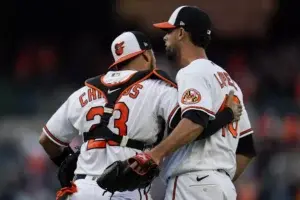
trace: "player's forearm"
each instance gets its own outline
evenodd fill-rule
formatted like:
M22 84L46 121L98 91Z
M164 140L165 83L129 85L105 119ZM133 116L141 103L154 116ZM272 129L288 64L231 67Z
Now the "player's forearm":
M232 181L235 182L245 170L251 161L253 157L240 154L237 154L236 157L237 167L235 175Z
M216 114L216 119L211 121L200 136L196 139L203 139L209 137L214 134L223 127L230 123L234 119L234 115L232 109L228 107L221 111L221 112Z
M184 118L179 122L177 126L169 136L158 145L151 150L150 153L153 158L158 162L162 160L165 157L169 155L181 147L193 141L202 133L203 129L204 128L200 125L195 123L188 119Z
M39 142L55 165L60 166L61 164L69 153L72 151L69 147L63 148L52 142L43 132L40 137Z
M59 156L62 152L62 148L54 143L43 133L42 133L39 139L39 142L44 149L45 151L49 156L51 158Z
M256 155L256 151L254 145L252 134L250 134L240 139L238 145L236 152L236 160L237 166L236 173L233 179L233 181L237 180L239 176L243 173L245 169Z

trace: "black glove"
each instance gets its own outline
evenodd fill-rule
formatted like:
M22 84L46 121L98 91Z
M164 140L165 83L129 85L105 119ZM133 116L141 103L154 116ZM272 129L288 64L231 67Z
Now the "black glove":
M74 176L74 172L77 166L77 162L80 152L81 151L77 151L77 152L70 153L61 164L59 168L58 173L57 175L62 188L65 187L70 187L71 185L71 181L73 180Z
M97 184L103 189L112 193L116 191L122 192L125 191L133 191L133 190L145 188L151 184L155 177L157 177L159 173L158 165L154 162L150 156L144 153L142 153L123 161L117 161L113 163L105 169L103 173L97 180Z

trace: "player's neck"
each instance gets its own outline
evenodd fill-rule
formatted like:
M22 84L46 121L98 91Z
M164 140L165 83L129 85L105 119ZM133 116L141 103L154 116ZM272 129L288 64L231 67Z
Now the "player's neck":
M205 50L203 48L192 45L193 46L186 46L182 48L180 53L181 53L179 62L181 67L181 68L185 67L195 60L200 59L207 59L207 56Z
M129 64L123 67L122 70L128 70L141 71L149 69L147 68L146 68L145 64L139 64L135 63L133 64Z

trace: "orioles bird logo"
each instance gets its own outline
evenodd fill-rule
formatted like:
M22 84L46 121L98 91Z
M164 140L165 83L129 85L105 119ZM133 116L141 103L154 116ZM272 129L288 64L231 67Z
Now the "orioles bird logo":
M116 43L115 46L115 51L116 55L120 56L121 55L123 54L124 48L124 41L123 41L119 43Z
M192 88L187 90L186 90L183 95L181 101L184 104L195 104L199 102L200 102L201 98L201 97L200 93L196 90Z

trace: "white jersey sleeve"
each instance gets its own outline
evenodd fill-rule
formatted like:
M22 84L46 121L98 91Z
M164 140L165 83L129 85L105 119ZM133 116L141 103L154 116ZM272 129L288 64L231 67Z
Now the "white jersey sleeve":
M244 105L243 106L243 112L241 116L241 118L239 122L240 130L239 138L241 138L253 133L253 128L252 130L251 124L249 119L248 114Z
M239 129L239 138L241 138L253 133L254 132L251 125L246 108L245 107L243 97L243 93L241 89L238 85L238 84L234 82L237 88L238 94L239 94L240 102L242 106L242 114L240 119L238 123Z
M178 101L181 108L181 115L185 113L186 111L191 110L198 110L202 111L206 113L210 116L210 119L215 119L215 114L212 110L213 105L212 102L212 96L211 96L209 80L208 81L204 74L202 74L201 71L197 71L192 69L187 68L180 71L177 76L178 90ZM197 66L200 67L202 66Z
M158 112L158 116L161 116L165 121L168 124L169 128L176 128L173 126L176 126L176 123L172 123L176 114L178 114L179 111L180 113L180 108L178 104L177 99L178 93L176 88L169 86L165 83L162 83L163 85L160 90L158 96L159 94L159 100L158 107L159 105Z
M50 139L55 143L60 146L67 146L78 133L78 132L73 126L71 122L72 118L71 113L73 112L70 112L73 104L74 104L74 95L71 95L62 105L52 116L45 126L43 127L43 131L48 137ZM76 107L73 108L76 109Z

